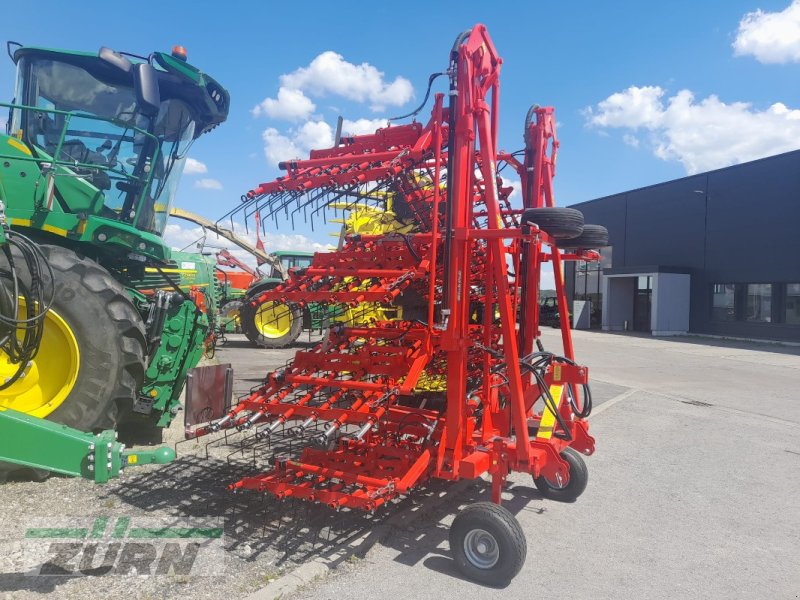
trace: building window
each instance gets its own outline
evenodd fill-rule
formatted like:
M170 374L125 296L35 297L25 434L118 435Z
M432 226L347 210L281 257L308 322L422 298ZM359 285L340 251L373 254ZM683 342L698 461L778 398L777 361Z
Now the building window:
M718 321L734 321L736 313L735 308L735 284L713 284L712 319Z
M791 283L786 285L785 310L785 323L790 324L800 325L800 283Z
M772 284L747 284L746 309L745 320L753 322L771 322L772 288Z

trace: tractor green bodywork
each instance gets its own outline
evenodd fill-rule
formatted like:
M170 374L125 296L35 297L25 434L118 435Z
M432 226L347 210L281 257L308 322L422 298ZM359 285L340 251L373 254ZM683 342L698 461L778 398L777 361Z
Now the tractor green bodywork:
M156 343L152 343L152 350L145 375L145 382L134 410L141 413L157 415L157 426L167 427L179 409L182 392L189 369L197 365L205 350L213 348L215 323L220 305L220 287L215 276L216 263L213 258L199 253L172 251L172 260L168 266L146 269L141 279L129 281L131 286L128 290L141 313L148 315L154 301L153 292L172 295L173 299L167 307L160 338Z
M151 287L154 272L180 269L180 255L171 251L161 238L191 142L226 120L230 96L219 83L180 58L156 51L147 58L102 49L97 54L26 47L10 48L9 53L18 67L14 102L0 105L9 109L5 133L0 133L0 200L5 203L9 225L41 243L64 246L96 261L127 289L147 328L147 339L156 346L148 349L145 380L133 412L148 414L157 425L166 426L176 412L187 371L198 363L210 325L207 317L190 298L179 281L180 293L168 281ZM183 300L170 304L163 319L147 321L158 296L154 290L168 288ZM206 280L207 296L215 285L212 266ZM216 315L216 304L208 314Z

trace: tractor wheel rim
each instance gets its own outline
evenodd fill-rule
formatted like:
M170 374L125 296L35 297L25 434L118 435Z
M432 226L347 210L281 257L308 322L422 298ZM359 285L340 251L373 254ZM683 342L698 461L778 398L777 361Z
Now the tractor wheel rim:
M474 566L480 569L489 569L495 566L499 560L500 553L498 544L494 536L487 531L479 528L468 532L464 539L464 550L467 560Z
M293 316L289 307L285 304L272 301L260 305L255 314L255 325L261 335L268 338L281 338L288 334L291 330L293 322Z
M40 418L46 417L59 407L67 398L75 385L80 370L80 349L74 333L68 323L54 310L50 309L45 315L42 339L38 353L25 369L24 376L17 380L7 388L0 391L0 406L13 409ZM12 363L9 356L0 350L0 382L4 382L16 373L18 365ZM22 310L25 302L20 301Z

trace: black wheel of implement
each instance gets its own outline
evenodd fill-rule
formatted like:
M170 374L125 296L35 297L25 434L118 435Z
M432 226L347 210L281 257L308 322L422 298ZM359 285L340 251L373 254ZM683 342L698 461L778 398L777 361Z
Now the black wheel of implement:
M482 502L468 506L456 516L449 533L450 548L459 570L468 578L481 583L499 587L507 585L520 570L525 560L527 549L525 536L517 519L505 507L489 502Z
M526 223L534 223L542 230L556 239L569 239L577 237L582 234L584 223L583 214L579 211L571 208L549 207L544 208L531 208L524 211L522 219L523 225Z
M597 249L607 247L609 243L608 231L605 227L600 225L586 224L583 229L583 232L577 237L558 243L558 247L564 249Z
M241 311L243 304L242 300L231 300L222 305L220 312L220 326L223 333L242 333L241 316Z
M287 304L274 301L268 301L255 307L245 301L240 311L242 331L252 343L263 348L276 349L287 347L294 343L301 333L303 317L301 308L294 304Z
M573 502L585 491L588 481L588 470L584 461L580 455L576 451L571 448L566 448L561 454L561 458L565 460L569 465L569 480L563 485L556 482L552 482L541 476L534 479L534 483L543 496L550 499L563 502Z
M51 265L54 278L55 295L50 311L46 314L42 342L27 375L0 394L0 406L10 397L15 399L9 405L21 411L84 431L97 431L115 427L123 416L129 413L144 378L146 345L143 320L122 285L107 271L95 262L61 246L40 245L40 249Z

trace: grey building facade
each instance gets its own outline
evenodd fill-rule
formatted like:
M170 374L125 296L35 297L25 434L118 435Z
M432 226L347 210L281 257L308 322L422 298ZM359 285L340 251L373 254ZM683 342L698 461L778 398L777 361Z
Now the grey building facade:
M769 339L800 342L800 151L796 151L572 205L584 213L585 221L608 227L610 247L603 251L601 263L568 263L565 272L567 291L573 310L581 301L591 305L591 327L612 330L651 331L655 336L686 332L756 339Z

